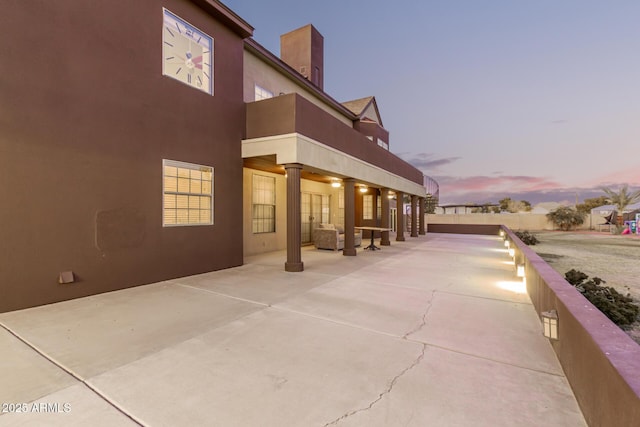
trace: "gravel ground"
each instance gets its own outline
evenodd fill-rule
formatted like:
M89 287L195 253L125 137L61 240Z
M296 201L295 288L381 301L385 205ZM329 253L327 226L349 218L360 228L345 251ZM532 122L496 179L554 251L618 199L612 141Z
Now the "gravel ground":
M610 286L624 294L630 294L634 299L636 303L640 304L640 236L634 235L612 235L607 233L587 232L538 232L534 233L541 243L530 247L562 275L573 268L581 271L592 277L599 277L606 282L606 286ZM628 332L640 345L640 323L636 322L633 328Z

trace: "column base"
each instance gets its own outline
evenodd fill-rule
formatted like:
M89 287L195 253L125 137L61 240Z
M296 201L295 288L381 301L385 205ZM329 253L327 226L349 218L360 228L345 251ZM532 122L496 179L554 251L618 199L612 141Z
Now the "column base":
M391 244L392 243L388 240L385 241L381 240L380 243L381 246L390 246Z
M302 272L304 269L304 264L303 262L295 263L285 262L285 271L290 272Z
M405 241L405 237L400 235L396 237L396 241Z
M421 231L420 230L419 235L426 235L426 232L425 231Z
M411 235L409 236L414 237L418 237L418 234L416 233L411 233Z
M343 255L346 256L356 256L357 254L357 252L355 248L351 249L343 249Z

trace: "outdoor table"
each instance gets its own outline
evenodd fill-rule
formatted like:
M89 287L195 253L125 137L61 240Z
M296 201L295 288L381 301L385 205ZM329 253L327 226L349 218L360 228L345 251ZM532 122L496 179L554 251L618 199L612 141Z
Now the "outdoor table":
M370 245L364 248L364 250L371 250L373 251L382 249L374 245L374 232L377 231L383 232L384 231L391 231L391 228L376 227L370 226L358 226L353 228L360 230L367 230L371 231L371 238Z

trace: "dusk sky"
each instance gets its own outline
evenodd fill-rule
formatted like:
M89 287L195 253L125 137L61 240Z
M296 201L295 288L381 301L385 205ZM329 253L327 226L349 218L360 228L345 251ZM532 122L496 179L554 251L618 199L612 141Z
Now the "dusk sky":
M340 102L373 95L377 101L385 128L390 132L390 150L440 182L441 204L494 202L506 196L535 203L543 201L574 201L603 195L599 187L626 183L636 188L640 183L640 0L558 0L424 0L420 1L342 0L305 1L297 0L222 0L255 28L254 39L279 56L279 35L310 23L324 35L325 63L325 91Z

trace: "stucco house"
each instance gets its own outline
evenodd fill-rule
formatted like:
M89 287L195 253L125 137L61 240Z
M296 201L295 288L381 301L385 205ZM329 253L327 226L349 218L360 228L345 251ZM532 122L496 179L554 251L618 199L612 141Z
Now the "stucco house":
M286 249L285 271L304 271L301 246L311 242L316 225L323 222L342 224L347 232L359 225L389 226L389 194L412 203L411 237L424 233L424 178L421 172L389 151L390 142L374 96L341 104L324 91L323 37L311 24L281 36L280 59L252 39L253 27L217 0L121 1L85 4L68 0L46 3L27 0L4 5L0 20L4 33L16 36L0 38L0 201L0 312L55 302L138 285L242 265L244 255ZM353 241L346 239L343 255L357 256ZM403 213L398 211L398 240L403 240ZM389 233L382 234L383 244L389 244Z

